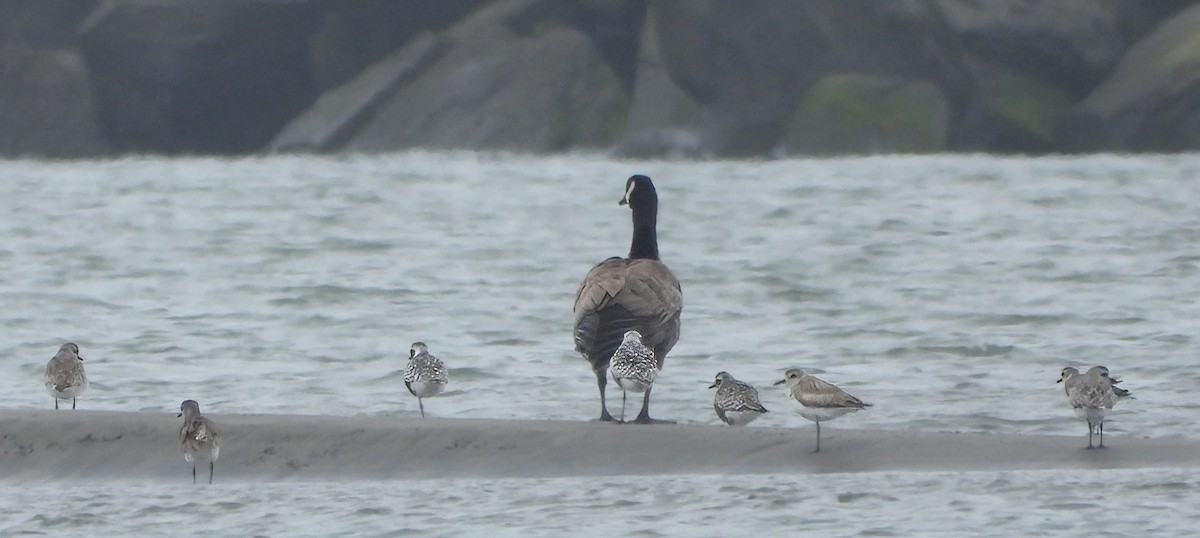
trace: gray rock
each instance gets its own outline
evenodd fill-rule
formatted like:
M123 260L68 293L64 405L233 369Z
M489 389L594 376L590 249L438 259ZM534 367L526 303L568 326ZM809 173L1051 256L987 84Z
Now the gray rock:
M954 103L965 81L947 47L953 41L928 3L912 1L878 2L859 0L829 0L796 2L789 0L760 0L740 2L705 0L682 2L656 0L651 3L650 15L656 23L664 65L672 80L701 108L703 145L717 155L736 156L764 155L777 147L788 122L813 84L828 74L848 72L929 80L939 85Z
M947 150L949 103L936 85L923 81L914 81L893 77L851 75L829 75L812 88L786 131L780 145L781 153L826 154L925 153Z
M1200 89L1200 5L1186 9L1168 19L1126 53L1112 74L1076 107L1066 128L1075 140L1074 150L1180 151L1200 149L1200 100L1196 99Z
M102 132L117 152L158 152L239 153L260 150L288 120L307 107L318 96L309 58L309 39L321 18L321 1L270 1L209 0L204 2L160 0L109 0L102 4L82 26L81 49L93 76Z
M90 157L104 154L108 149L100 135L91 82L87 67L78 53L70 49L58 48L35 48L18 41L12 41L0 48L0 117L0 156L17 157L50 157L63 158Z
M694 100L670 79L658 46L657 25L653 19L655 15L651 12L647 18L638 49L636 83L625 131L613 151L616 156L639 158L661 157L678 158L705 156L706 151L701 142L701 135L704 129L700 108Z
M1138 32L1146 29L1146 18L1130 16L1133 5L1127 1L1060 0L936 0L937 7L952 32L961 40L964 50L992 61L1009 65L1035 76L1054 80L1068 90L1081 95L1098 83L1115 64Z
M622 129L630 100L619 78L587 35L559 17L549 2L534 0L501 0L482 9L451 28L446 35L448 49L415 80L399 89L342 149L369 152L390 151L413 147L492 149L540 152L592 147L608 147Z
M411 82L431 65L446 50L446 43L432 34L427 34L373 65L347 84L325 93L305 112L287 124L269 145L271 152L326 152L338 150L370 122L383 104L402 86Z
M328 3L327 10L312 37L311 52L314 76L321 91L325 91L346 83L369 65L393 53L422 34L441 31L489 0L337 0Z

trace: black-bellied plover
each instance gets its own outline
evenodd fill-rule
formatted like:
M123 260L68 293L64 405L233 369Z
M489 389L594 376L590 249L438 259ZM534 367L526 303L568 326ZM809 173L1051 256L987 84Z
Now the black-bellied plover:
M758 391L751 385L737 380L729 373L722 371L717 374L714 382L709 388L716 388L713 404L714 409L718 417L727 424L734 426L743 426L750 423L768 410L760 403Z
M415 342L410 349L410 357L405 371L404 380L409 392L418 398L421 415L424 419L423 398L435 396L443 391L448 382L448 373L442 361L429 353L427 345L422 342Z
M774 384L787 384L789 398L798 409L801 416L816 423L817 437L815 452L820 452L820 421L828 421L870 406L833 384L806 373L801 369L793 369L786 370L784 378Z
M667 354L679 339L683 301L680 283L667 266L660 261L656 232L658 201L656 190L650 178L643 175L635 175L627 179L624 196L619 203L632 209L633 233L628 258L612 257L591 268L578 289L574 305L574 346L591 365L596 378L601 400L600 421L615 421L606 406L606 377L610 361L627 331L636 330L641 334L643 343L652 350L660 370ZM649 413L650 390L646 390L641 411L634 422L640 423L671 422L651 419Z
M220 449L220 438L214 423L200 412L199 404L193 400L184 400L181 405L179 417L183 417L183 424L179 432L179 441L186 461L193 464L192 472L193 478L193 483L196 483L196 459L208 459L210 471L209 484L213 481L215 462L219 457Z
M49 361L45 369L44 380L45 387L55 400L55 409L59 408L58 399L72 399L72 409L76 408L76 398L88 388L88 380L84 369L83 358L79 354L79 347L73 343L65 343L60 348L56 355Z
M630 392L643 393L649 393L658 374L658 363L652 350L644 345L640 334L636 331L631 330L624 333L623 340L614 353L609 364L609 372L614 382L622 388L623 392L621 421L624 422L624 413L626 400L625 395Z
M1063 368L1058 382L1064 384L1064 390L1069 402L1078 418L1086 422L1089 430L1089 443L1087 449L1094 449L1093 436L1099 434L1099 448L1104 448L1103 439L1103 423L1108 411L1112 409L1119 398L1130 395L1130 391L1114 386L1121 381L1112 377L1105 366L1095 366L1082 374L1073 367Z

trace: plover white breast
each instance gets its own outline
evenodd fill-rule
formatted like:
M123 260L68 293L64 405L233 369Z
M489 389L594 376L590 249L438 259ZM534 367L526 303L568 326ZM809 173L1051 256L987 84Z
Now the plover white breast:
M196 483L196 463L197 459L208 460L210 470L209 485L213 480L215 461L219 458L220 450L220 438L214 423L208 418L201 414L198 402L191 400L184 400L181 405L179 417L183 417L183 424L179 432L179 441L186 461L192 463L193 483Z
M626 394L630 392L646 393L651 389L659 370L653 351L644 345L638 331L631 330L624 333L623 340L614 353L609 362L609 372L614 382L622 388L623 392L621 422L624 422L624 415L626 399ZM638 416L644 415L646 402L643 402L643 412Z
M88 388L88 381L83 364L83 358L79 354L79 347L73 343L65 343L60 348L56 355L49 361L46 367L44 377L44 383L47 390L55 399L55 409L59 409L58 404L58 399L72 399L72 409L76 408L75 399Z
M1089 430L1089 440L1088 449L1094 448L1093 437L1099 435L1099 448L1104 448L1103 439L1103 423L1108 411L1112 409L1120 398L1130 395L1130 391L1115 386L1122 381L1111 376L1107 367L1095 366L1081 374L1076 368L1067 367L1062 370L1058 382L1064 384L1064 391L1077 417L1086 422Z
M422 342L414 342L410 349L410 358L405 370L404 381L409 392L418 398L421 415L424 419L423 398L435 396L441 393L448 383L448 373L442 361L429 353L427 345Z
M717 374L714 383L709 388L716 388L713 405L717 416L725 423L734 426L744 426L768 411L760 403L758 391L752 386L736 379L729 373L722 371Z
M815 452L820 452L820 421L828 421L871 406L871 404L865 403L833 384L808 374L804 370L792 368L786 371L784 378L774 384L787 384L789 398L798 409L801 416L816 423L817 437Z

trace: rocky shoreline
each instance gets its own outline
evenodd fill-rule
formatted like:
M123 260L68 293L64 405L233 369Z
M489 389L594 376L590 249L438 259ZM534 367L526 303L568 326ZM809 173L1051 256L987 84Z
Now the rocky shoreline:
M907 152L1174 152L1200 149L1200 102L1191 97L1200 89L1200 4L1181 0L994 0L815 1L539 0L287 0L7 0L0 30L0 157L84 158L137 153L239 155L278 152L386 152L417 148L498 150L540 153L581 150L635 157L750 157Z

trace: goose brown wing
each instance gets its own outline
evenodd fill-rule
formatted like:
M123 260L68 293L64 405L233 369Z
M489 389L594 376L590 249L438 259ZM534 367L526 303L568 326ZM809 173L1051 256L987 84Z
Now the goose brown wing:
M803 378L798 385L798 398L802 405L809 407L824 408L835 408L854 407L861 408L870 406L833 384L810 375Z
M601 262L588 273L577 292L574 309L575 319L574 335L575 347L597 368L605 366L620 343L626 330L636 330L643 335L643 342L653 350L661 368L663 359L679 338L682 295L679 282L667 267L658 260L614 258Z

